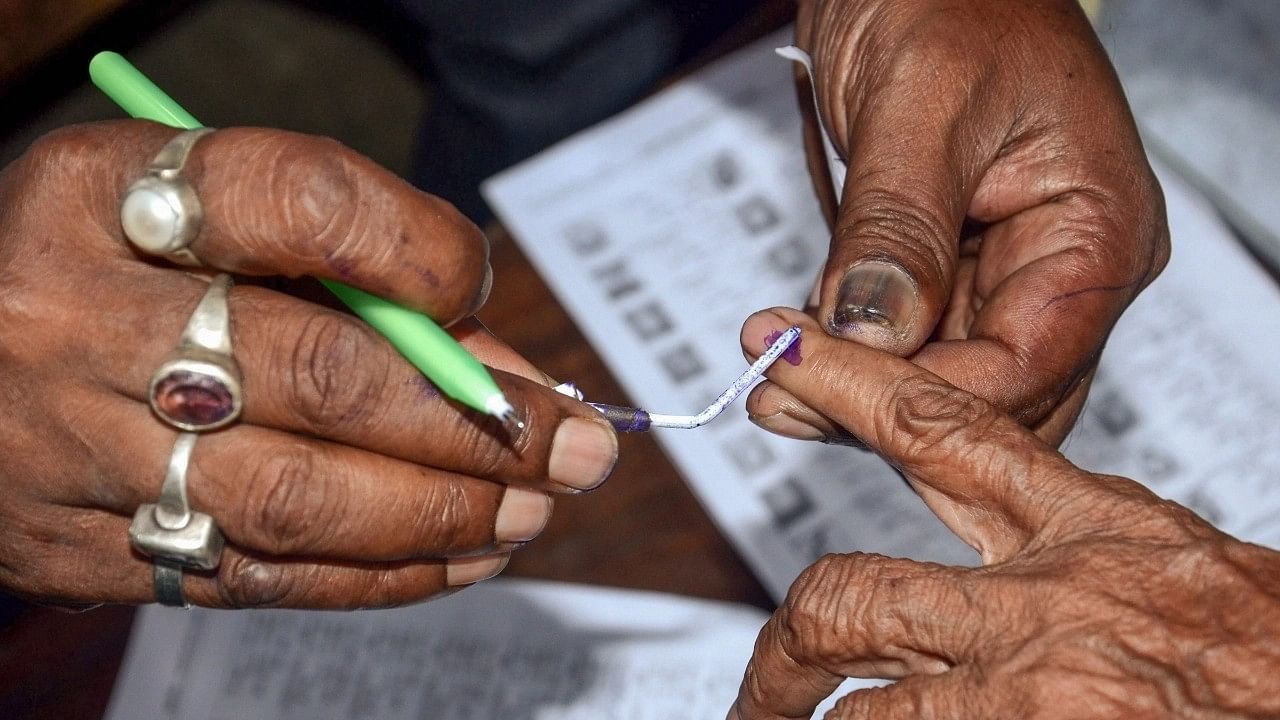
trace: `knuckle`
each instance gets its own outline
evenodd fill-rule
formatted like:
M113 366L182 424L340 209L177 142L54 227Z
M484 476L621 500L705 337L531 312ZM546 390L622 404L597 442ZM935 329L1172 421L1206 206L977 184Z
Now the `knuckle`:
M878 692L882 692L878 687L859 690L839 698L829 712L823 716L823 720L848 720L873 717L871 706L871 695Z
M270 154L274 168L272 196L278 200L286 233L299 253L314 260L338 256L356 224L359 192L359 182L348 161L349 150L335 139L291 134L271 134L266 152Z
M1142 485L1122 477L1081 472L1072 466L1057 463L1037 468L1036 473L1058 490L1043 502L1043 520L1038 534L1039 542L1061 541L1100 534L1163 538L1177 537L1182 529L1175 521L1175 517L1165 512L1153 493Z
M284 448L257 461L251 471L243 501L242 516L248 519L246 529L263 551L276 555L291 554L319 545L327 538L328 530L342 515L342 509L336 506L342 494L331 491L332 486L319 470L320 463L315 451L301 445Z
M946 452L971 445L971 441L985 432L998 420L999 414L987 403L973 394L924 374L905 376L887 387L889 413L883 431L887 446L901 449L897 454L906 457L924 456L936 452Z
M95 174L93 164L114 150L104 144L100 135L92 132L85 126L69 126L52 131L35 140L19 158L0 172L0 191L6 199L13 198L0 213L0 219L7 226L20 227L23 222L39 223L45 231L50 219L39 212L43 206L58 205L69 213L82 211L91 216L86 207L87 195L79 192L86 178ZM16 246L2 249L11 255L20 248Z
M1212 541L1205 545L1206 540L1217 540L1217 534L1215 529L1191 509L1175 501L1152 497L1145 488L1140 488L1132 497L1122 496L1117 505L1117 523L1125 516L1141 524L1138 526L1157 540L1172 545L1213 547Z
M872 172L857 180L865 186L871 186L859 193L852 209L853 222L839 230L839 238L855 247L864 247L871 243L892 251L893 260L924 271L939 281L948 281L949 249L956 241L949 229L952 223L933 208L946 207L947 203L938 198L928 197L924 188L917 189L921 196L912 196L898 190L873 187L879 182ZM930 278L918 278L923 284Z
M343 427L357 429L372 421L375 413L383 404L376 401L385 389L390 371L388 358L367 329L337 314L323 313L309 318L300 329L288 364L290 376L288 385L292 411L312 430L318 433L327 433Z
M1096 167L1085 171L1107 178L1059 196L1055 201L1070 210L1064 229L1074 236L1088 239L1067 256L1070 268L1079 277L1103 283L1106 288L1126 291L1129 300L1154 279L1169 261L1170 241L1162 191L1153 175L1148 171L1135 174L1131 169L1115 174Z
M860 593L858 577L869 564L865 561L868 556L827 554L803 572L792 587L785 604L787 612L780 629L784 646L790 655L798 660L831 659L848 651L844 646L848 634L842 606L845 602L847 593Z
M455 424L455 432L454 443L461 451L458 457L466 459L466 472L476 477L489 479L500 476L505 480L512 481L528 479L525 472L520 472L520 468L534 458L532 448L518 447L512 448L499 442L481 426L474 423L462 421ZM518 453L525 448L531 452L528 456ZM514 457L520 458L523 462L513 462ZM540 467L546 467L545 462Z
M85 166L101 149L101 142L86 126L74 125L53 130L33 142L18 162L17 167L21 173L36 178L47 177L52 178L69 176L83 170Z
M950 714L940 714L933 712L919 692L895 690L893 685L862 689L838 699L833 708L823 720L848 720L887 717L918 718L954 717ZM965 717L965 713L960 713L955 717Z
M464 548L468 549L493 540L491 528L477 534L485 537L474 537L467 531L471 528L474 508L470 498L461 484L452 482L433 482L424 484L424 496L419 504L419 516L412 525L421 533L420 544L444 552Z
M221 563L216 579L218 597L225 606L232 608L252 608L273 607L285 604L293 591L294 582L284 566L269 563L250 556L236 554Z

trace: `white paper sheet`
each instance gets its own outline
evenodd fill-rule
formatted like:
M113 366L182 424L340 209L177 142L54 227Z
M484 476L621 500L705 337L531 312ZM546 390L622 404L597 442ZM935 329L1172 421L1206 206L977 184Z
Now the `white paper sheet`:
M249 611L181 610L151 606L140 609L105 720L603 720L700 720L723 717L737 693L756 636L767 615L756 608L659 594L525 580L497 579L440 601L402 609L348 613L279 610ZM843 694L879 681L849 681L818 710L818 716Z
M763 614L753 609L658 595L499 579L435 603L397 610L344 613L292 611L229 612L197 609L187 612L156 607L141 610L107 720L244 720L248 718L335 720L350 718L460 720L531 720L617 718L697 718L722 716L733 699Z
M742 320L753 311L774 305L801 305L825 256L828 235L810 188L803 157L791 64L772 52L791 41L785 31L753 45L628 111L545 152L487 182L486 197L636 403L658 412L689 412L700 408L745 366L736 340ZM1280 353L1280 292L1234 241L1208 205L1175 176L1162 172L1175 246L1172 264L1121 321L1102 362L1096 390L1066 453L1089 469L1126 474L1147 482L1160 493L1193 507L1231 533L1272 546L1280 545L1280 381L1274 368ZM775 438L751 425L739 407L699 431L657 431L659 439L710 513L778 599L803 567L825 552L859 550L947 562L974 563L977 557L952 537L887 466L867 453ZM620 402L622 398L590 396L589 401Z

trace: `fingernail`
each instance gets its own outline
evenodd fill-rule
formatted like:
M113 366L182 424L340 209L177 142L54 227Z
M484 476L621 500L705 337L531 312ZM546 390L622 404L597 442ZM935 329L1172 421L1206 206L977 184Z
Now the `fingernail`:
M582 418L571 417L562 422L553 439L549 463L549 478L553 481L575 489L588 490L599 486L608 476L617 460L618 452L617 438L613 431L603 424Z
M847 433L836 434L823 437L822 442L829 445L847 447L872 453L872 449L863 441Z
M495 525L495 541L502 543L525 542L536 537L544 528L550 517L552 506L552 499L545 493L527 488L508 486L505 491L497 513Z
M847 330L856 330L857 325L872 324L888 328L898 335L905 335L910 326L918 301L917 287L909 274L898 265L880 260L872 260L859 263L847 272L840 285L837 304L833 314L833 329L842 334Z
M509 561L511 555L503 554L464 558L449 559L446 569L446 581L448 585L453 587L473 584L494 577L504 569Z
M490 295L493 284L493 271L491 265L486 263L485 270L485 275L479 292L476 300L469 315L475 315L486 303Z
M771 415L762 417L748 416L752 423L774 434L793 439L813 441L827 439L824 432L781 411Z

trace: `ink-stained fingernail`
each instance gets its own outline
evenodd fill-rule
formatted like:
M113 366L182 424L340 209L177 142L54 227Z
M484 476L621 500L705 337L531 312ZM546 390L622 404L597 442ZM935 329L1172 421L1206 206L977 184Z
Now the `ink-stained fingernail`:
M492 266L486 262L485 269L485 273L480 290L473 305L469 316L478 313L486 303L491 293L494 279Z
M866 452L873 452L866 443L850 434L846 433L842 433L834 435L829 435L823 438L822 442L829 445L847 447L852 448Z
M616 434L603 421L597 422L583 418L571 417L561 423L553 439L548 470L550 480L569 487L581 490L593 489L603 483L613 469L618 456L618 446Z
M784 412L780 411L765 417L749 416L750 421L762 428L774 434L793 439L813 441L826 439L825 433L817 428L793 417Z
M496 576L505 568L510 559L510 554L480 556L467 558L457 558L448 560L446 570L446 581L449 586L454 587L473 584Z
M910 326L918 304L918 288L910 275L899 265L879 260L868 260L852 266L841 282L832 320L832 329L843 335L856 331L858 326L870 324L886 328L900 336L905 335Z
M528 488L508 486L500 503L495 522L495 540L500 543L523 542L531 540L541 532L549 520L552 509L552 500L546 493Z

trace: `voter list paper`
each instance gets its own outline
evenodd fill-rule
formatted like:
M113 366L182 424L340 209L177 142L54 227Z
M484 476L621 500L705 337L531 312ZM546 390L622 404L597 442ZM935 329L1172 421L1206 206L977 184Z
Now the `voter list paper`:
M350 718L458 720L699 720L724 716L733 701L765 614L755 608L651 593L498 578L439 601L401 609L343 613L288 610L220 611L197 608L187 611L150 605L140 610L106 718L110 720L242 720L250 717L283 720L346 720ZM880 681L849 681L817 711L818 718L842 694Z
M813 196L804 161L791 64L772 52L791 41L785 31L756 43L617 116L489 180L484 189L489 202L636 403L651 410L676 413L697 411L745 367L738 341L740 324L751 312L775 305L801 306L824 259L829 235ZM1280 377L1274 369L1280 353L1280 292L1249 256L1244 253L1208 205L1174 175L1162 172L1174 242L1172 264L1124 316L1105 352L1090 403L1064 452L1088 469L1130 475L1245 539L1280 547ZM777 438L753 426L739 406L701 430L656 430L657 437L708 510L776 598L780 599L799 572L824 552L864 551L951 563L977 563L976 555L952 536L887 465L869 453ZM603 403L623 398L588 397Z

